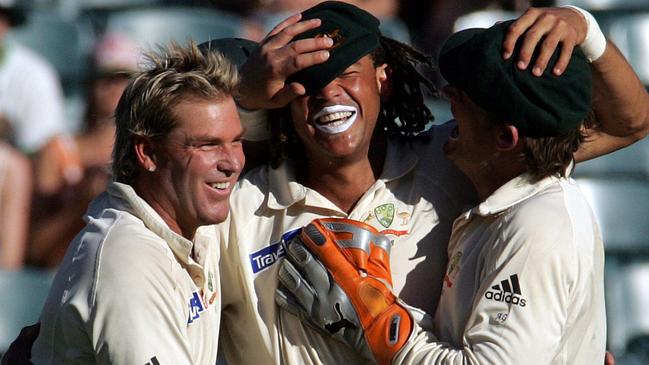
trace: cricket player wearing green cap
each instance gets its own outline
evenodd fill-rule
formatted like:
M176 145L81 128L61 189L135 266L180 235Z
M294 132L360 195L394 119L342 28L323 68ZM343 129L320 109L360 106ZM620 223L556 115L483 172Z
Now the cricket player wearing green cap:
M449 261L432 334L414 326L411 337L394 357L394 363L415 364L428 363L451 364L601 364L604 360L606 337L603 278L604 254L603 244L597 224L585 197L568 177L573 165L573 155L585 138L591 103L591 74L587 59L579 49L573 52L568 66L560 78L546 71L539 78L527 70L519 70L513 61L502 59L502 43L510 22L505 22L488 29L470 29L455 34L446 43L441 52L439 63L442 74L450 84L444 88L444 94L449 98L457 125L443 148L447 157L468 176L478 193L481 203L466 211L455 221L448 249ZM313 296L323 299L328 294L320 289L329 285L317 285L317 265L299 265L310 260L312 250L288 257L291 262L301 257L295 266L303 268L299 278L309 283L291 287L300 311L308 301L303 287L313 288ZM554 66L559 54L558 50L549 61ZM352 301L336 298L341 306ZM347 292L352 296L353 286Z
M428 349L418 336L430 334L419 320L436 310L448 261L446 254L452 223L466 204L475 203L471 181L442 154L443 146L455 129L454 122L422 132L431 117L423 103L421 86L428 82L415 71L428 61L419 52L379 35L377 19L357 8L338 2L325 2L277 25L243 66L239 105L247 109L271 109L272 164L253 171L240 181L232 196L229 228L221 230L222 319L221 348L229 364L316 364L395 363L424 360ZM366 237L386 236L393 242L390 257L392 291L404 301L386 300L386 309L405 308L404 302L424 310L408 309L412 315L386 321L387 341L375 338L375 327L365 326L368 319L383 317L371 311L359 321L349 316L350 303L360 302L351 292L329 300L298 277L306 262L285 243L294 241L298 230L319 217L344 218L363 222L372 229L348 228ZM648 95L624 60L611 44L590 67L597 85L595 113L600 129L588 130L590 137L575 154L577 162L625 146L646 135L649 126ZM568 65L572 48L582 43L586 33L585 19L576 11L565 9L530 10L507 29L501 55L538 78L561 41L560 54L547 73L562 74ZM300 321L322 309L323 315L315 325L324 324L320 331ZM292 258L295 270L280 264L287 255ZM280 292L274 304L278 280L288 289ZM353 240L344 240L348 247L363 247ZM306 240L310 232L301 231L299 238ZM357 341L348 347L343 343L347 338ZM538 43L538 57L529 62ZM335 339L324 336L322 332L334 334ZM290 298L291 290L301 297ZM512 59L515 43L519 48Z

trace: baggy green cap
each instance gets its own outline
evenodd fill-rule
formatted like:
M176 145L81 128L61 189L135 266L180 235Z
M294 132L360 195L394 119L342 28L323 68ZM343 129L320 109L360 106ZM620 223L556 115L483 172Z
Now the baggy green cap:
M446 41L440 53L439 66L443 77L452 85L466 92L476 104L502 120L515 126L527 137L539 138L563 135L572 130L587 117L591 107L592 82L589 63L579 48L574 50L567 68L561 76L556 76L551 72L559 56L559 48L552 56L545 71L541 77L534 76L530 67L525 70L519 70L516 65L521 45L519 41L512 56L507 61L502 58L503 50L502 46L503 40L512 21L497 24L487 29L467 29L454 34ZM534 54L530 65L534 64L538 54Z
M221 53L232 63L239 69L240 69L247 60L251 53L258 47L258 43L251 40L240 38L218 38L220 39L215 39L202 43L198 47L203 53L211 51L217 51Z
M337 1L326 1L307 10L302 13L302 20L320 18L322 23L319 27L300 34L293 39L296 40L317 37L328 37L334 39L334 45L329 49L330 55L329 59L324 63L312 66L297 73L288 79L287 82L298 82L305 86L307 93L313 93L324 87L343 72L347 68L377 48L380 44L379 20L369 13L353 5Z

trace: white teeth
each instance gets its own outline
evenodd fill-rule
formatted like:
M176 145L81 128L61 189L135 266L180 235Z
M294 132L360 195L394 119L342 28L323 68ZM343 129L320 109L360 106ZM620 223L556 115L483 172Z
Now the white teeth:
M320 117L317 121L321 123L326 123L341 119L350 117L354 113L350 112L337 112Z
M218 190L224 190L228 188L230 184L229 182L220 182L218 183L213 183L212 182L211 187Z
M319 131L329 134L334 134L341 133L349 129L354 123L358 114L355 107L344 105L334 105L325 107L314 115L312 119L315 122L314 125Z

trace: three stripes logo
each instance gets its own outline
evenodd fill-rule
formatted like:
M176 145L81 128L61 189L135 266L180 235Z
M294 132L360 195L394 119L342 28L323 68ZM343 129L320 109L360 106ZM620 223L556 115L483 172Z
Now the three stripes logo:
M499 284L493 285L489 291L485 292L485 299L494 300L500 302L510 303L514 305L518 305L521 307L525 307L527 303L526 300L522 296L521 290L517 274L513 274L507 279L501 281Z
M151 360L144 365L160 365L160 363L155 355L154 357L150 359Z

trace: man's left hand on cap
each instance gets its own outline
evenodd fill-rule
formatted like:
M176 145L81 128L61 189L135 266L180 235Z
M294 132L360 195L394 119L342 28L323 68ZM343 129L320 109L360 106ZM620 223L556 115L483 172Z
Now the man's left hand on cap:
M297 72L310 66L324 62L328 59L329 54L327 50L332 44L331 38L310 38L293 41L293 37L308 30L319 26L320 22L317 18L300 22L301 14L296 14L284 20L274 28L270 32L261 42L257 50L251 54L247 62L243 65L241 73L242 79L238 104L244 108L251 110L281 108L299 96L304 95L306 91L303 85L295 82L291 83L286 83L287 78Z
M506 60L512 55L517 41L521 41L521 49L517 65L521 70L532 66L534 75L538 76L542 75L548 65L548 61L557 47L561 47L561 54L553 69L554 75L560 75L565 71L574 48L583 42L587 33L587 24L585 18L575 10L568 8L530 8L512 24L508 33L503 42L503 56ZM529 64L536 47L540 47L540 54L533 66Z

